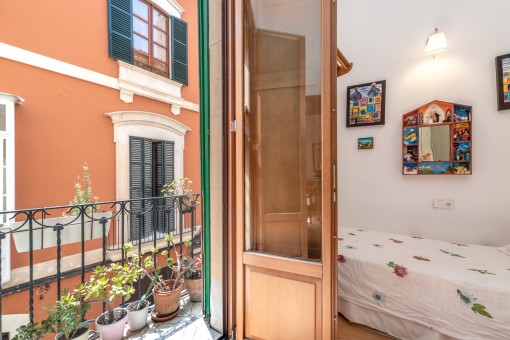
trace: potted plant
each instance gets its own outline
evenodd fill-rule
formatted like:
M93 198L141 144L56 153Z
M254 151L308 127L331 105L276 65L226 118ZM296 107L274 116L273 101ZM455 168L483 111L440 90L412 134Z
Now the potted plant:
M160 253L162 256L166 256L166 264L171 273L169 278L165 279L159 274L159 270L155 268L153 259L158 253L158 249L152 249L151 255L143 258L143 254L136 254L132 255L132 259L129 263L137 267L155 283L152 292L154 303L154 308L158 318L164 318L175 314L180 309L180 300L184 279L184 273L189 270L188 264L183 261L184 257L178 253L172 235L167 235L164 240L169 244L169 248L173 250L175 259L169 256L169 251L165 250ZM127 252L134 247L130 244L126 244L123 249ZM126 253L126 258L130 257Z
M159 276L160 269L158 269L155 274L152 278L151 282L147 290L143 296L137 301L133 302L127 306L128 316L128 329L131 331L135 331L139 330L143 328L147 325L148 311L150 303L147 299L151 294L153 288Z
M23 325L16 329L16 335L11 340L36 340L43 339L44 334L52 332L51 323L47 320L43 320L40 327L38 323L30 323Z
M61 235L61 245L72 243L81 242L81 220L79 208L73 208L68 212L71 214L57 217L37 219L33 227L35 229L32 235L33 239L32 245L35 250L57 246L57 233L50 227L59 224L64 225ZM102 238L103 234L102 227L98 220L104 217L106 219L105 230L108 235L112 215L112 211L101 212L97 212L99 205L94 204L99 198L92 193L92 184L87 163L84 163L82 170L82 177L78 176L78 181L74 187L75 194L73 200L69 202L71 205L90 204L85 209L84 227L86 240ZM29 233L29 224L24 221L11 223L11 230L17 230L12 234L17 252L26 252L30 250ZM90 218L93 214L94 220Z
M202 273L202 262L200 256L194 257L189 256L183 259L185 269L183 274L185 287L187 291L191 301L197 302L202 301L203 284ZM192 241L188 241L190 246Z
M86 322L82 322L86 313L90 308L90 304L85 302L80 301L80 295L76 291L75 293L62 296L55 306L43 308L49 312L49 316L47 322L51 324L51 329L53 333L58 332L55 338L57 340L84 340L88 339L90 327L90 324ZM52 327L56 325L56 330Z
M119 340L122 338L125 325L127 322L127 310L123 308L114 308L114 301L118 298L122 297L129 299L134 292L133 285L139 278L142 273L139 268L130 264L121 265L116 263L113 263L108 266L97 266L91 276L89 281L83 285L81 285L79 289L86 302L105 302L108 308L107 312L103 313L95 320L96 328L100 333L103 340Z
M188 178L179 177L170 183L165 183L161 191L164 196L178 196L174 199L178 200L180 211L183 213L189 212L193 206L200 204L200 201L192 197L192 192L191 187L192 181Z
M132 256L130 263L129 253L127 253L133 249L133 244L126 244L122 247L125 253L125 257L131 265L137 267L142 274L142 277L147 276L152 280L147 290L138 301L133 302L127 306L128 316L128 327L130 331L136 331L146 327L147 321L149 304L148 298L151 294L153 288L159 278L160 269L156 269L154 272L150 272L153 267L151 265L152 261L145 261L146 263L145 268L139 264L140 257L137 255ZM156 251L151 254L155 255Z

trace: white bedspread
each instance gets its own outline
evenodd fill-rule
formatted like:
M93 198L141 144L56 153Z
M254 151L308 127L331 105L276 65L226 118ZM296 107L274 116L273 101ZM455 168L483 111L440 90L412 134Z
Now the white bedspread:
M339 296L350 302L422 324L444 334L461 339L510 339L510 252L504 248L459 244L387 233L365 231L348 228L340 228L339 239Z

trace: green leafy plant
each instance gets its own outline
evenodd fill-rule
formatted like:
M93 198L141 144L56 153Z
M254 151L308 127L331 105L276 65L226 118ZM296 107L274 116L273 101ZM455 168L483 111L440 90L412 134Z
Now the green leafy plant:
M80 301L80 295L77 291L73 294L69 293L61 297L59 301L57 301L56 305L52 307L45 307L44 309L49 312L49 316L47 322L56 327L56 332L61 332L63 335L63 339L72 339L80 329L80 325L90 307L90 304L85 302ZM55 328L51 330L55 333Z
M93 203L99 200L99 197L93 196L92 189L92 184L87 163L83 165L82 179L80 181L80 176L78 176L78 181L74 187L75 191L75 195L72 201L69 201L70 205L75 205L88 204ZM85 211L88 215L89 214L96 211L100 208L97 204L92 206L88 206ZM74 216L80 212L79 208L72 208L71 212Z
M200 204L200 200L196 199L197 195L192 195L192 191L191 186L193 182L189 178L185 177L180 177L169 183L165 183L161 191L162 195L167 196L185 196L179 199L183 206L181 207L184 211L193 206Z
M144 294L142 296L138 302L135 309L136 311L141 310L144 308L145 302L150 295L154 286L156 282L159 277L159 275L161 268L158 268L154 274L152 278L148 288Z
M142 272L139 268L131 263L123 265L113 263L107 266L97 266L91 276L89 281L83 285L79 286L78 291L80 291L86 302L106 302L108 309L108 315L107 324L115 323L114 302L117 298L123 297L128 300L135 291L133 285L139 278Z
M171 182L172 183L166 183L163 187L161 191L162 194L166 196L175 195L173 196L182 195L186 195L192 193L191 186L193 182L188 178L179 177Z
M155 247L151 250L150 254L146 255L142 254L130 254L133 248L133 245L129 243L124 245L125 256L129 264L138 268L143 274L151 279L151 283L161 292L169 292L175 290L184 280L186 273L192 273L192 267L196 267L196 265L192 258L178 253L176 245L173 241L173 237L170 234L165 237L165 241L169 244L169 249L174 252L174 258L170 257L170 253L169 250L164 250L160 252ZM171 270L170 279L174 280L170 284L165 283L165 279L160 274L160 268L155 268L154 257L159 253L166 258L166 266ZM191 241L187 241L184 246L191 247Z
M23 325L16 329L17 334L11 340L27 340L42 339L43 335L51 332L54 332L51 325L51 321L45 320L41 324L39 327L39 323L30 323Z
M198 279L202 278L202 261L201 256L195 256L197 257L189 256L183 256L183 277L188 280ZM187 249L191 249L192 243L191 241L188 241L184 244L189 248Z

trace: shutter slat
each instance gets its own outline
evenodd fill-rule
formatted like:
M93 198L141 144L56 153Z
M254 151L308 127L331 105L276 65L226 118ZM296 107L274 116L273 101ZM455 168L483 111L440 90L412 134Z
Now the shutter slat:
M130 164L130 199L138 198L152 197L152 140L138 137L130 137L130 152L129 156ZM130 239L135 241L138 240L139 236L143 239L149 237L153 234L152 216L152 212L145 213L140 221L136 215L136 213L149 210L152 203L139 201L140 202L132 202L131 207L132 213L130 223Z
M174 179L174 142L170 142L164 141L162 144L162 158L163 162L162 181L164 183L171 183ZM175 218L175 210L172 209L165 217L167 219L165 223L168 229L166 230L169 232L175 231L175 226L176 222ZM172 203L170 199L167 204L171 205Z
M124 61L133 64L133 52L132 23L132 0L108 0L109 8L108 12L109 18L109 54L111 58Z
M172 80L174 80L185 85L188 85L188 24L184 21L178 18L171 16L171 33L172 47L171 51L172 57L172 66L171 70L172 76Z
M130 199L139 198L143 197L143 191L142 174L143 164L142 153L143 139L136 137L130 137L130 148L129 152L130 168ZM137 201L131 203L130 228L130 240L138 240L141 227L139 220L135 214L143 210L142 203L143 202Z

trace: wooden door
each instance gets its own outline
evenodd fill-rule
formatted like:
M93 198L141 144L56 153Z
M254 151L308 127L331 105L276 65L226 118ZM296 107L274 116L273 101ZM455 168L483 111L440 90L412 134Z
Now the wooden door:
M336 214L334 166L336 157L334 149L336 117L334 109L336 82L335 61L336 47L333 43L335 10L333 4L318 0L245 0L230 2L234 21L229 22L234 39L229 42L232 60L230 92L233 108L229 114L238 126L230 140L229 157L231 163L230 174L232 187L230 205L232 244L235 254L235 270L231 271L235 278L235 306L233 315L237 338L274 340L297 339L335 339L336 311Z
M306 115L305 74L305 37L268 31L258 29L254 33L254 46L255 50L251 91L253 99L249 106L245 105L245 123L249 121L252 128L245 140L251 142L245 150L245 161L252 167L247 172L251 181L250 203L253 214L248 222L259 227L250 229L251 233L247 242L259 251L284 256L308 258L306 214Z

